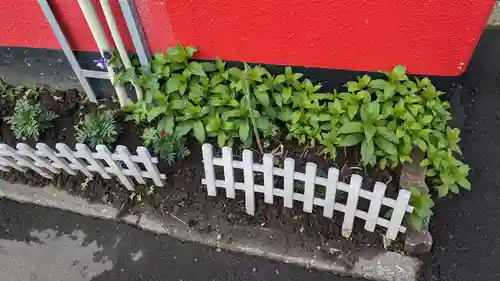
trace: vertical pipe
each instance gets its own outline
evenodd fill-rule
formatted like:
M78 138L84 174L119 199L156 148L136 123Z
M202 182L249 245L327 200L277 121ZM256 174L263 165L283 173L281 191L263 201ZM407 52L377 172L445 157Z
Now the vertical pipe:
M40 6L58 41L72 68L81 85L89 100L90 101L96 103L97 101L96 97L89 83L88 82L84 72L81 68L71 48L52 11L50 6L46 0L38 0Z
M127 50L125 48L123 41L121 37L114 17L111 8L109 4L109 0L100 0L100 3L105 16L106 21L111 32L111 34L117 48L122 61L126 69L129 69L133 67L131 62L128 56ZM143 99L143 95L142 88L133 81L132 83L136 92L137 97L138 101Z
M135 7L134 0L118 0L125 20L134 45L138 55L140 62L143 67L148 69L150 68L151 58L150 51L147 45L145 37L144 32L141 25L140 20Z
M110 52L110 46L93 5L89 0L78 0L79 5L90 29L93 36L97 44L98 48L100 52L103 57L105 52ZM124 87L120 85L114 85L121 108L126 105L129 101L126 91ZM114 69L108 65L107 67L111 82L113 82L115 75L116 75Z

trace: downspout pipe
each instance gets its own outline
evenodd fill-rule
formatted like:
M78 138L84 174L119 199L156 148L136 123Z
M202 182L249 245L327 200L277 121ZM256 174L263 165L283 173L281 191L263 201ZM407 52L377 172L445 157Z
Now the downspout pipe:
M78 0L78 3L88 25L95 40L102 57L105 57L106 52L110 53L110 46L96 12L95 9L90 0ZM125 89L124 85L114 85L115 90L117 94L118 100L121 107L123 107L130 102ZM116 74L113 67L108 65L107 67L110 79L112 84Z
M110 30L113 39L116 47L119 53L121 59L124 66L127 70L133 67L131 62L119 31L108 0L100 0L100 4L104 13L106 21ZM143 93L142 88L133 81L132 80L132 84L135 90L137 98L139 101L143 99Z

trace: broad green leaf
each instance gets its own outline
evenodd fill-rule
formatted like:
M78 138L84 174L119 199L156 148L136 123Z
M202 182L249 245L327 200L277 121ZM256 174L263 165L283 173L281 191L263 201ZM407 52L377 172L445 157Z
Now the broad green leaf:
M405 67L401 65L397 65L392 71L393 75L394 73L398 79L399 80L401 81L404 80L406 71L406 67Z
M167 65L168 66L164 66L162 70L162 72L163 76L168 77L170 76L171 70L169 66Z
M359 133L363 132L364 127L362 123L358 122L348 122L341 127L339 131L340 134L346 134Z
M368 85L372 88L381 90L385 88L388 84L389 85L391 84L387 81L383 79L372 79Z
M186 48L186 53L189 58L193 57L193 55L199 50L195 47L193 46L189 46L187 47Z
M348 114L350 119L353 120L356 115L358 111L359 107L358 105L348 105L347 108Z
M184 100L172 100L169 104L170 108L174 110L180 110L184 109L186 105L185 104Z
M386 139L391 142L396 143L394 144L399 144L399 139L396 134L391 130L390 130L386 127L378 126L376 129L378 135Z
M277 75L274 79L274 84L283 84L281 83L285 82L285 76L282 74Z
M404 128L402 127L398 127L396 131L396 136L398 139L403 137L406 133Z
M189 71L194 74L198 76L206 76L206 74L203 69L203 67L200 63L196 62L190 62L188 66Z
M371 80L371 77L365 74L366 75L364 75L359 79L359 83L361 87L362 88L363 88L369 84Z
M193 133L195 137L200 143L204 143L205 141L205 130L202 122L200 121L195 121L192 127L193 129Z
M224 72L225 68L225 62L221 59L218 57L216 59L216 66L219 71L220 72Z
M147 121L150 122L152 121L167 110L165 109L167 108L159 106L161 107L155 107L151 109L148 113L147 117Z
M448 186L444 185L439 185L437 189L438 189L438 197L441 198L447 195L449 190Z
M449 190L454 193L457 194L459 193L459 188L456 184L452 184L449 186Z
M292 89L289 87L284 87L282 91L282 97L283 103L285 103L286 104L290 99L292 95Z
M372 139L376 133L377 131L376 127L370 124L366 124L364 125L364 129L365 137L368 139Z
M292 114L291 118L291 122L293 123L297 123L301 117L302 116L302 112L300 111L294 111Z
M361 107L360 112L361 118L363 122L374 123L378 118L378 116L380 112L380 104L377 102L369 102L371 103L363 104Z
M160 131L164 130L168 133L171 134L174 132L174 118L171 116L164 116L159 122L157 126L158 130Z
M283 102L282 104L283 99L282 101L282 95L278 93L273 93L273 97L275 101L275 102L278 106L278 107L282 108Z
M471 185L469 181L465 178L459 178L457 181L457 183L465 189L469 190L471 189Z
M217 135L217 141L219 146L222 147L225 145L228 139L227 135L223 133Z
M348 88L348 92L353 92L358 91L362 89L358 83L354 81L350 81L346 83L346 87Z
M267 107L270 105L269 96L266 91L262 91L258 90L254 92L254 94L259 102L264 106Z
M419 138L418 138L414 140L414 142L419 148L422 152L426 152L427 150L427 145L425 141Z
M417 231L421 231L423 228L423 220L424 218L419 217L418 214L417 215L416 212L408 215L407 220L408 225L413 229Z
M180 84L182 84L178 76L173 76L168 79L166 85L166 92L169 94L179 90Z
M425 125L430 124L432 122L433 118L433 116L431 115L425 115L422 119L422 123Z
M201 64L204 71L205 72L213 72L217 70L217 68L215 64L210 62L202 62Z
M426 167L430 165L430 163L429 159L423 159L420 164L421 167Z
M272 127L274 127L274 126L269 120L264 117L261 117L256 119L256 126L259 130L263 131Z
M374 144L372 139L370 138L371 139L366 139L362 142L361 149L361 154L362 160L365 166L369 165L369 164L374 156Z
M470 167L467 165L461 165L458 169L459 174L463 175L467 175L469 172L470 171Z
M191 121L187 121L179 123L175 127L175 134L178 136L183 136L193 129L193 122Z
M365 103L367 103L371 101L371 96L369 92L364 90L357 92L356 95L355 95L358 100L362 100Z
M375 143L381 150L390 155L394 155L395 156L399 154L395 145L389 141L385 139L380 137L377 137L373 139Z
M343 137L341 138L339 142L339 146L344 147L348 147L356 145L361 142L364 138L363 134L350 134Z
M244 121L240 123L239 128L239 136L242 142L245 142L247 139L249 135L250 127L249 122L248 120L244 120Z

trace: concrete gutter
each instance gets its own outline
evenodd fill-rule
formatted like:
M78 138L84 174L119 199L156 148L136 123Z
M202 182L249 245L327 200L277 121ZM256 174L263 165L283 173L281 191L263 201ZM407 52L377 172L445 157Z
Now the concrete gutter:
M500 26L500 1L497 1L493 11L492 14L491 14L487 24L487 28L499 28Z
M359 277L383 281L417 281L421 261L417 258L406 256L395 252L366 250L359 253L359 258L352 268L346 267L334 260L326 253L305 248L300 245L285 245L276 239L271 243L269 230L265 230L252 227L244 230L242 226L232 226L232 232L236 233L244 231L246 235L236 236L231 239L222 238L215 232L202 232L194 230L182 221L173 217L159 218L147 213L138 215L129 215L118 219L145 231L169 235L181 240L203 244L220 249L263 257L283 262L320 270L333 272L340 275ZM107 204L95 204L70 194L63 190L51 187L40 188L17 184L12 184L0 179L0 196L14 201L30 203L69 211L83 215L102 219L115 220L119 210Z

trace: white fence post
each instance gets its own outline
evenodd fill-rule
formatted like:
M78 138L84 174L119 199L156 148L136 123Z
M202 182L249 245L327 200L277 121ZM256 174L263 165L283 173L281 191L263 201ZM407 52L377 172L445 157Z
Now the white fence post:
M16 164L16 166L21 166L28 167L42 176L46 178L51 179L53 178L53 174L49 172L47 172L34 165L35 164L31 161L25 158L25 156L19 154L18 151L5 144L0 144L0 155L10 157L15 160Z
M264 172L263 170L264 184L264 202L269 204L273 204L273 200L274 196L273 192L274 186L273 178L274 162L274 158L272 154L264 154L263 159L263 166Z
M116 148L116 153L115 155L118 161L122 161L125 165L130 173L136 180L139 184L144 184L146 183L140 171L139 167L136 163L132 161L132 156L126 146L118 145Z
M356 174L352 174L349 186L349 190L346 208L346 212L344 214L344 219L342 227L342 234L344 237L348 237L351 235L353 227L354 219L357 210L357 206L359 197L359 192L361 187L362 181L362 177Z
M74 154L73 150L69 148L66 144L61 143L57 143L55 148L59 151L58 156L64 157L65 158L71 162L70 167L76 169L80 171L90 179L93 179L93 175L91 173L87 168L87 165L80 160L77 159L74 155Z
M287 157L284 161L284 178L283 180L284 184L283 188L284 196L283 194L284 207L291 208L293 207L293 203L294 183L295 163L294 159L288 158Z
M233 162L233 157L232 148L230 147L223 147L222 149L222 153L224 165L224 175L225 181L226 197L229 198L235 198L235 189L234 187L235 183L234 179ZM206 166L205 169L206 171ZM214 185L215 187L215 182Z
M306 167L304 190L303 211L309 213L313 212L313 206L315 194L315 185L316 173L317 165L313 163L308 163L307 162Z
M48 145L41 143L36 143L36 150L23 143L17 144L17 150L5 144L0 144L0 170L7 171L11 167L22 172L26 172L25 167L30 169L47 178L53 178L53 174L60 173L60 169L71 175L76 175L79 170L89 178L93 179L92 172L98 172L104 179L110 179L111 175L116 175L122 184L129 190L133 190L134 184L128 176L136 178L137 182L141 184L146 184L144 178L151 178L156 186L163 186L163 180L166 176L160 173L155 163L158 162L157 158L151 156L145 147L138 147L137 150L138 155L131 155L127 148L123 146L118 146L115 153L110 152L106 146L100 144L96 148L97 152L93 152L84 144L76 144L76 151L74 151L65 144L61 143L56 144L57 152L51 149ZM141 163L145 165L146 170L142 171L136 163ZM122 162L127 167L125 168L119 163Z
M110 169L110 173L111 173L117 176L117 177L124 186L131 191L133 191L134 190L133 185L125 175L122 171L122 168L118 166L116 162L112 159L112 154L106 146L102 145L97 145L96 148L97 151L100 159L104 160L109 167Z
M23 168L16 163L16 161L13 161L2 156L0 156L0 165L2 165L2 169L3 171L7 171L10 170L4 167L11 167L19 171L20 172L26 172L26 169Z
M148 177L152 179L156 186L163 187L164 185L162 179L167 178L162 174L160 174L159 170L155 164L153 164L153 159L157 161L155 158L152 158L147 148L143 147L137 147L136 151L138 155L136 159L141 161L134 161L137 162L143 163L147 171L146 174Z
M57 174L55 173L59 173L59 171L51 165L51 163L40 157L36 154L36 151L31 148L31 147L24 143L18 143L16 147L18 151L18 153L22 155L30 158L34 161L34 165L46 169L52 173Z
M57 168L63 169L65 172L71 175L76 175L76 172L72 169L70 168L69 164L64 158L60 158L56 157L55 152L47 145L43 143L37 143L36 146L38 155L46 157L53 162L53 166Z
M87 166L87 169L98 172L101 176L102 178L107 179L111 179L110 175L107 173L104 167L100 161L96 160L95 156L89 148L85 144L77 143L75 147L76 147L77 152L74 152L73 155L78 158L83 158L91 165Z
M249 150L243 150L243 162L245 193L246 212L251 215L254 215L255 211L255 203L254 184L253 161L253 152Z
M336 197L337 184L339 176L339 170L334 168L329 168L327 181L328 181L325 192L325 204L323 210L323 216L330 218L332 219L334 210Z
M399 231L399 228L403 220L411 195L410 191L404 189L400 189L396 201L389 224L387 228L386 237L389 239L393 240L396 238Z
M373 192L373 196L371 200L368 212L367 218L365 221L365 230L372 232L374 231L376 226L385 193L386 189L387 186L384 184L376 181Z
M211 144L205 143L202 147L203 160L205 173L205 184L207 187L207 192L209 196L216 196L215 178L215 174L213 162L213 149Z
M274 196L279 196L283 198L283 206L292 209L294 200L303 201L303 212L313 213L314 206L323 206L323 216L332 218L334 211L340 211L344 213L344 218L342 226L342 235L347 237L351 235L356 217L365 220L365 230L373 232L377 225L387 228L387 237L391 239L395 238L399 232L405 232L406 228L401 224L405 214L413 211L413 207L409 205L409 192L404 190L400 191L397 200L385 197L386 185L377 181L372 192L361 188L362 176L355 174L351 175L350 185L339 181L340 170L329 167L327 179L316 175L317 166L313 163L306 163L306 173L295 172L295 160L288 158L284 159L284 168L275 167L273 155L269 154L263 154L263 164L253 163L253 152L249 150L243 150L242 161L233 160L232 148L222 147L222 158L214 158L212 145L204 144L202 148L205 177L202 182L207 188L208 195L215 196L217 187L226 188L226 197L233 198L235 189L245 191L245 207L248 214L255 215L255 193L263 193L265 203L270 204L275 203ZM390 207L394 209L391 221L379 216L382 205ZM370 204L368 211L358 209L359 197L369 200ZM224 180L217 179L215 173L214 166L224 166ZM255 184L254 179L254 172L262 172L264 179L263 185ZM348 193L347 203L336 202L338 191ZM295 181L304 182L304 193L295 193L294 188ZM243 182L235 182L234 169L243 170ZM283 177L283 190L275 186L274 176ZM316 185L325 187L325 195L316 197Z

